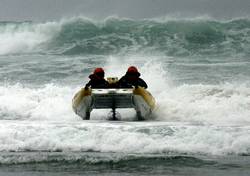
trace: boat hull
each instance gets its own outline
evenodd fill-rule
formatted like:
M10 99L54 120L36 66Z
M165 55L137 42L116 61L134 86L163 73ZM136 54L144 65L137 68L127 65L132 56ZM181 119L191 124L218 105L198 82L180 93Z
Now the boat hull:
M152 95L146 90L144 88L138 87L139 88L129 89L82 89L78 92L77 92L72 101L72 105L74 112L78 115L83 119L86 120L90 119L90 114L93 109L111 109L115 112L115 109L124 108L131 108L135 109L137 116L137 120L146 120L150 119L152 112L155 107L155 101Z

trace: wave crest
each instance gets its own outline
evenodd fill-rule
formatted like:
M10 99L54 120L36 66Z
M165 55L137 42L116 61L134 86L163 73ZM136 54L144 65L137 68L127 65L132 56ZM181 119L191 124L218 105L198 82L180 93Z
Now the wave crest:
M108 18L102 21L97 21L80 17L73 17L75 18L65 19L56 22L38 23L40 24L26 22L22 23L11 23L5 22L0 23L0 28L1 46L0 54L26 53L35 52L41 52L71 55L84 54L107 54L121 52L161 52L168 55L175 56L204 55L230 55L234 54L249 55L250 37L250 21L247 19L238 19L230 21L219 21L206 19L202 20L192 19L194 20L173 20L161 21L154 19L137 20L117 18Z

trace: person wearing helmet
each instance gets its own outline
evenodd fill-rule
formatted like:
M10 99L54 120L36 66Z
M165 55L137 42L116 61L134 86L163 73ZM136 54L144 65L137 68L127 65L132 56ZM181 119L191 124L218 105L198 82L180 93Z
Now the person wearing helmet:
M143 79L140 78L140 73L139 73L137 68L134 66L130 66L127 71L125 75L119 80L118 84L119 84L121 88L132 88L133 86L138 87L138 86L142 87L146 89L148 87L146 83Z
M85 85L85 89L88 89L89 87L94 88L108 88L109 84L108 83L104 78L105 73L103 69L104 68L96 68L93 73L94 74L89 75L90 81Z

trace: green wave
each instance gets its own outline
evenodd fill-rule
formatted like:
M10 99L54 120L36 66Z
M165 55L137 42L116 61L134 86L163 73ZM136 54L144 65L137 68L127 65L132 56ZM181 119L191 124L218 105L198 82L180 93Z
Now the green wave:
M99 54L123 52L161 52L167 55L178 56L201 55L222 55L249 54L250 42L250 21L246 19L236 20L227 22L211 21L182 20L159 22L152 20L142 20L140 21L124 19L123 20L114 18L98 23L81 19L70 21L62 25L62 29L58 35L51 42L52 46L62 47L63 54Z
M202 55L211 56L250 55L250 19L237 19L229 21L203 20L174 20L162 21L155 19L136 20L116 18L110 18L100 21L96 21L89 19L78 17L70 19L54 22L57 26L58 30L51 35L50 39L45 42L40 43L39 47L42 48L42 52L70 55L89 54L108 54L134 52L159 52L171 56L185 56ZM35 24L29 22L21 23L2 22L0 25L0 35L4 28L9 25L16 26L16 28L12 28L12 32L19 29L22 26L26 26L25 31L29 24L33 29Z

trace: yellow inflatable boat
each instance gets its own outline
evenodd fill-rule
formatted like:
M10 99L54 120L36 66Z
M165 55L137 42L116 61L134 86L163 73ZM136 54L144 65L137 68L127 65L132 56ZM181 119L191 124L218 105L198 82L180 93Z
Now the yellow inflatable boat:
M72 101L72 106L75 113L85 120L90 120L90 114L93 109L111 109L113 113L112 116L112 120L117 120L115 110L118 108L134 108L136 112L137 116L137 120L146 120L150 119L152 111L155 107L155 100L153 96L145 89L141 87L135 88L113 88L105 89L86 89L82 88L79 92L77 92Z

